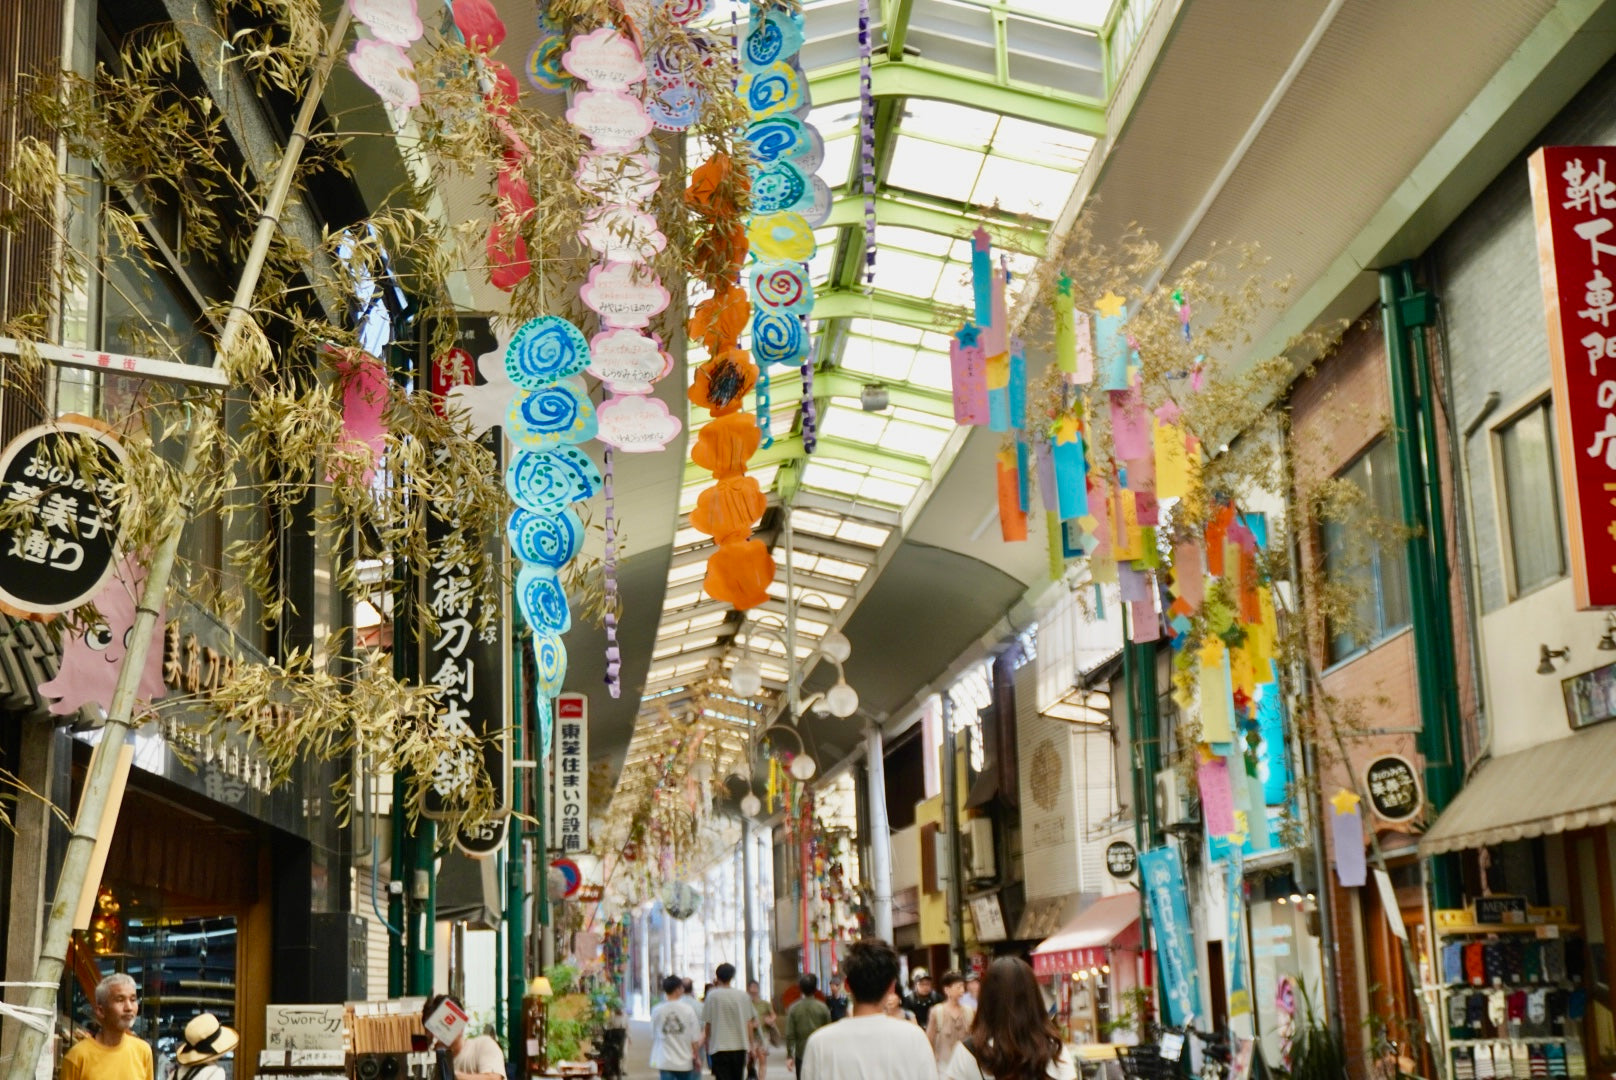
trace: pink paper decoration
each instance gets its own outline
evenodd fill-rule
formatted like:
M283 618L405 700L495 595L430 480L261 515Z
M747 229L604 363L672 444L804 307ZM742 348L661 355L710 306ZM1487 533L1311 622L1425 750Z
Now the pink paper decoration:
M343 424L346 443L367 448L370 462L363 475L365 485L371 482L385 445L387 428L383 418L388 400L389 383L385 368L379 360L361 352L353 351L337 360L336 367L346 381L343 403Z
M643 328L669 305L670 295L653 273L626 263L592 267L587 280L580 288L580 297L585 305L600 315L606 325L621 328Z
M471 47L483 51L488 51L498 47L505 38L506 28L490 0L455 0L453 7L453 16L456 26Z
M956 338L950 343L950 354L954 407L956 423L964 425L982 425L987 423L989 416L988 393L986 383L986 365L980 346L974 344L964 345Z
M563 69L595 89L625 89L646 79L646 69L640 50L633 41L610 26L603 26L593 31L574 38L562 59Z
M649 396L624 396L611 398L596 410L599 426L598 439L607 445L628 453L655 452L661 450L678 435L681 429L681 422L671 415L665 403L658 398Z
M629 149L638 145L653 129L652 122L640 100L619 90L589 90L576 95L572 106L565 113L567 121L591 139L598 149Z
M1200 763L1197 774L1204 823L1208 835L1214 837L1228 836L1236 831L1233 791L1228 758L1213 757Z
M642 205L654 196L660 184L661 177L648 157L640 153L626 155L599 151L589 151L582 155L576 177L581 188L588 194L602 202Z
M401 46L408 46L421 37L424 30L418 11L417 0L348 0L348 6L356 19L366 27L374 38L385 43Z
M56 677L39 685L40 693L56 699L49 708L52 715L70 716L86 705L99 705L104 713L110 706L120 667L127 650L126 639L134 624L137 603L145 581L145 569L132 559L124 561L108 579L93 601L103 621L63 640L61 662ZM164 652L160 635L150 646L137 688L137 700L148 704L167 693L163 677ZM160 629L166 623L164 612L159 612L156 623Z
M372 39L358 41L349 57L349 65L359 79L372 89L385 104L397 108L414 108L420 104L420 90L414 76L414 64L399 46Z
M613 329L595 335L590 342L590 362L587 372L597 379L614 395L650 394L655 382L671 372L674 359L663 350L657 338L632 329Z
M591 214L578 234L583 242L610 262L648 262L666 247L667 240L657 227L656 219L645 212L621 205L605 206Z
M1151 433L1137 388L1128 391L1110 392L1110 413L1114 454L1119 459L1130 462L1153 455L1153 445L1150 438Z

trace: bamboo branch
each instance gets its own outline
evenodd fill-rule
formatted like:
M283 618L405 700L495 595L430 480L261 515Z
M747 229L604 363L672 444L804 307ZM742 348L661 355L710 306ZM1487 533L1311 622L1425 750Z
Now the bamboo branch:
M91 762L49 914L27 1004L38 1016L54 1011L79 897L84 890L103 815L116 777L119 754L131 728L139 684L173 570L181 538L195 501L195 475L221 407L218 393L201 400L187 434L185 454L179 471L182 497L170 511L166 530L152 559L107 718ZM255 234L216 350L213 367L222 370L248 326L252 305L275 232L294 182L320 100L352 16L344 4L331 30L322 55L317 60L271 189L258 218ZM7 1080L33 1080L46 1032L24 1025L6 1073Z

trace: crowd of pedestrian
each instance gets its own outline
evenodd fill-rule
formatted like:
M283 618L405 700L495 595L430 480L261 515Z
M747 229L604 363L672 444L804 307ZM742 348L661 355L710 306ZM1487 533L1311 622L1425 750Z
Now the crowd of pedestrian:
M949 971L936 980L923 968L913 971L908 993L901 992L899 956L887 942L868 938L850 946L824 993L815 974L803 974L782 998L783 1020L753 981L744 992L732 988L735 966L720 964L699 1009L689 998L690 982L671 975L663 982L665 1001L652 1012L652 1067L660 1071L660 1080L700 1080L704 1059L714 1080L765 1080L769 1047L782 1045L796 1080L1074 1080L1077 1068L1048 1012L1031 967L1016 957L993 960L982 977Z

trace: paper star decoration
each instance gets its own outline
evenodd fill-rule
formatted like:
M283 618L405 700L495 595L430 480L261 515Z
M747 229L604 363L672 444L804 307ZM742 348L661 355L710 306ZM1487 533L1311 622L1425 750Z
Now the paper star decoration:
M1361 800L1357 795L1347 789L1342 789L1332 796L1330 801L1338 815L1350 814L1356 809Z
M1113 292L1109 292L1096 303L1096 308L1103 317L1116 317L1122 315L1125 309L1125 300Z
M494 427L504 425L513 398L517 395L517 389L510 380L503 358L515 330L502 320L496 322L493 327L497 343L493 350L478 357L477 362L478 371L486 381L482 386L461 385L449 389L445 410L465 412L475 433L479 435Z

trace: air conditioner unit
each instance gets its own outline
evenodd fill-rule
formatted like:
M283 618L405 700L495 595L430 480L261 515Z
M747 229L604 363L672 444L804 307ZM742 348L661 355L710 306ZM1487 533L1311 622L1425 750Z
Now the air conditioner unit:
M962 837L963 847L962 856L965 863L965 876L972 881L990 880L997 877L992 819L984 818L971 818L966 822Z
M1183 780L1175 769L1166 769L1157 773L1155 780L1155 806L1157 827L1166 831L1200 826L1199 806L1190 799Z

